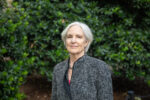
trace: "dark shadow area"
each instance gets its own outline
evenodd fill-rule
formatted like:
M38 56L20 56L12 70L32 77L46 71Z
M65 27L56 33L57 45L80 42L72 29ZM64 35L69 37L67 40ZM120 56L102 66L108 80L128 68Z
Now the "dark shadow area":
M21 86L20 91L24 93L26 96L27 97L23 100L50 100L51 92L51 82L48 82L46 77L36 76L30 76L28 77L27 78L26 83Z
M120 95L125 96L127 96L128 93L126 92L130 91L134 91L134 93L136 97L140 97L141 99L142 100L150 100L150 88L144 81L144 79L138 78L133 81L123 78L119 77L115 77L114 79L113 77L113 88L115 92L113 93L117 92L115 93L123 93Z

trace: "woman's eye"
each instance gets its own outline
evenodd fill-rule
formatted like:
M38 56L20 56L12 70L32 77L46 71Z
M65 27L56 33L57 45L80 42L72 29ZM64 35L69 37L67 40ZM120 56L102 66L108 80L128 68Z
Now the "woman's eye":
M73 38L69 36L68 38L67 36L68 39Z
M72 36L67 36L67 38L72 38Z
M77 36L78 38L82 38L82 36Z

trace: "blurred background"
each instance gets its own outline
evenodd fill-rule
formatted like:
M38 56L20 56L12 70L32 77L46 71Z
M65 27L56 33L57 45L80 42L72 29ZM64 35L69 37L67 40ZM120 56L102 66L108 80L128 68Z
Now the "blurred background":
M0 100L50 100L51 92L51 86L52 72L55 65L60 62L68 58L68 53L65 48L60 35L64 28L70 23L74 21L79 21L85 23L90 27L92 31L94 36L94 40L89 50L88 55L95 57L104 61L109 65L112 70L112 74L114 94L114 100L150 100L150 0L0 0L0 89Z

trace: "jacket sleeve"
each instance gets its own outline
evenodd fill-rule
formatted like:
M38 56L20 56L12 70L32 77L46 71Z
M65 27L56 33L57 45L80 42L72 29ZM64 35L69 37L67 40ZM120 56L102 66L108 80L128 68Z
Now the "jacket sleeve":
M112 82L111 73L107 65L107 64L102 65L104 64L101 65L103 66L99 66L98 71L97 80L96 85L97 83L97 100L113 100L113 95Z
M52 84L52 89L51 100L58 100L57 97L57 85L55 73L53 70Z

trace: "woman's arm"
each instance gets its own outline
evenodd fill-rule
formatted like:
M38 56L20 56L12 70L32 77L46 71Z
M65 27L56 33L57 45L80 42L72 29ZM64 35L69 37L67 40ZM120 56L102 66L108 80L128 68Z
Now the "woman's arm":
M97 84L96 82L97 86L97 100L113 100L113 93L112 82L111 73L107 65L105 64L101 66L99 66L98 70L99 68L97 78Z
M57 88L56 77L54 71L53 71L52 84L52 89L51 100L57 100Z

